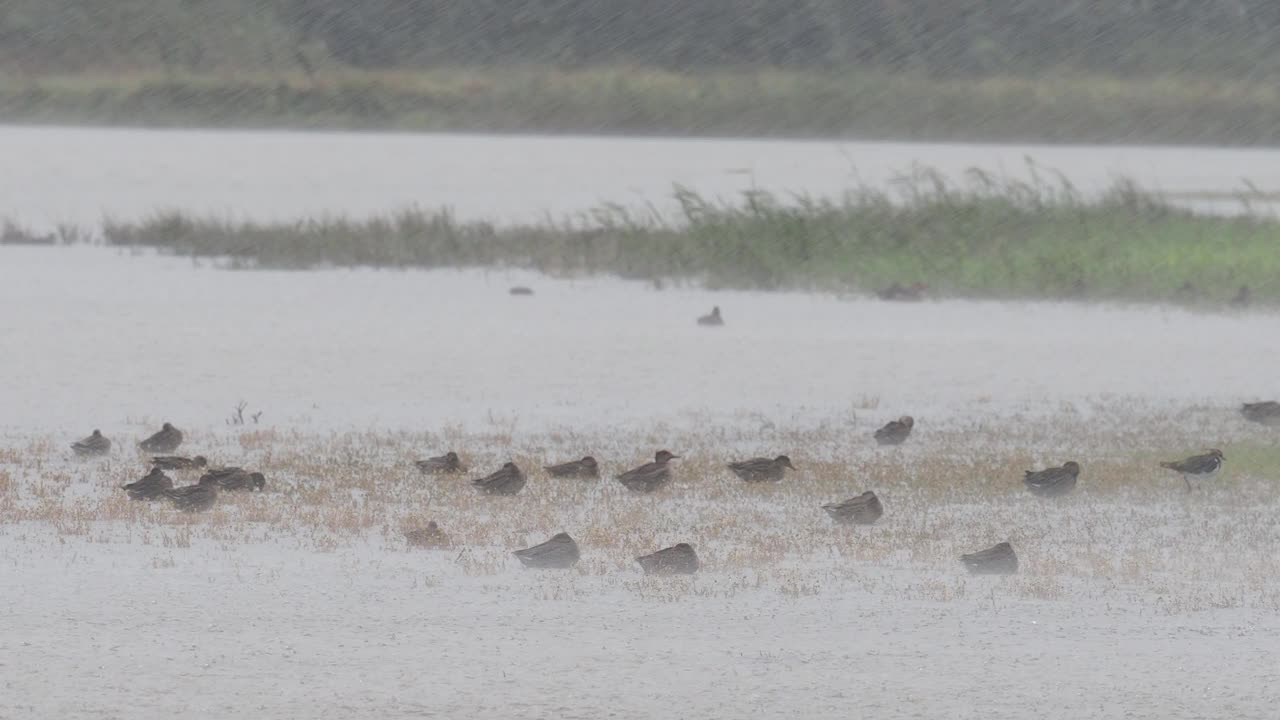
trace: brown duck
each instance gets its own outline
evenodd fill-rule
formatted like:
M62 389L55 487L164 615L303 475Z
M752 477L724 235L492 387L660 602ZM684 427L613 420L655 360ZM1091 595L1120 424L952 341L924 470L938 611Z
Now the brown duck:
M571 567L579 561L580 555L579 549L575 541L566 532L557 534L547 541L529 548L514 551L513 553L525 567L545 569L565 569Z
M472 484L487 494L496 495L512 496L518 494L526 484L525 474L512 462L507 462L500 469L486 477L472 480Z
M1053 467L1038 471L1025 471L1024 483L1032 494L1042 497L1056 497L1068 494L1075 488L1080 470L1079 464L1073 461L1069 461L1058 467Z
M172 455L159 455L151 458L150 462L153 466L166 470L186 470L206 467L208 463L206 458L198 455L193 457L189 457Z
M141 500L150 501L163 498L173 487L173 481L159 468L153 468L150 473L139 480L122 486L126 490L130 500Z
M873 491L866 491L860 495L842 502L823 505L823 509L837 522L849 524L870 525L877 521L884 514L882 504Z
M184 438L183 433L166 421L161 430L139 443L141 449L148 452L171 453L180 446Z
M715 306L709 315L702 316L697 319L697 324L701 326L722 326L724 323L719 306Z
M71 447L77 456L86 457L104 455L110 452L111 444L110 440L103 436L98 429L94 429L90 435L82 440L73 443Z
M456 452L450 451L444 455L415 461L415 465L423 474L456 474L465 472L466 468L462 464Z
M591 456L586 456L579 460L544 467L546 471L553 477L560 478L599 479L599 467L595 458Z
M741 479L749 483L764 482L777 482L782 480L786 469L796 470L787 455L780 455L772 459L760 457L738 462L730 463L727 467Z
M697 555L692 546L686 543L680 543L674 546L660 550L651 554L635 558L647 575L664 575L693 574L699 569L700 565Z
M1002 542L987 549L961 556L961 561L972 574L1012 574L1018 572L1018 559L1010 543Z
M206 476L201 478L198 484L181 487L165 491L165 496L171 500L175 508L184 512L202 512L211 509L216 502L219 489L219 484Z
M881 445L900 445L908 438L912 431L915 422L911 416L903 416L897 420L888 423L874 433L875 440Z
M629 489L638 492L651 493L661 488L671 481L673 474L669 465L670 460L680 458L666 450L660 450L655 455L654 461L628 471L616 476L616 479Z

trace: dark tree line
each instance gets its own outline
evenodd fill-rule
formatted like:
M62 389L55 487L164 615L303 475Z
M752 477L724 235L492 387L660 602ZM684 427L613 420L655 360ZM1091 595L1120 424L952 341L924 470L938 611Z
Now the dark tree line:
M674 68L761 66L829 70L860 66L968 75L1038 72L1047 68L1120 73L1174 71L1242 74L1271 73L1280 68L1280 0L111 0L6 0L0 4L0 60L69 70L119 62L176 64L191 69L242 64L275 64L299 60L298 47L347 65L366 68L519 63L564 65L635 64Z

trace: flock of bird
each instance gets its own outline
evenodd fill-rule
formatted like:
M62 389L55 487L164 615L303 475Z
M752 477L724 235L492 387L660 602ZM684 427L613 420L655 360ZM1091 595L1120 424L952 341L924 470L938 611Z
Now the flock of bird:
M207 458L172 455L183 442L183 433L166 421L161 430L139 443L139 448L151 454L149 474L122 487L130 499L144 501L169 500L176 509L187 512L207 511L215 505L220 491L264 490L265 476L236 467L209 468ZM575 540L562 531L545 542L513 553L524 566L534 568L569 568L582 556ZM659 450L652 461L613 476L629 491L652 494L669 484L674 476L671 463L681 457L667 450ZM1075 489L1081 468L1076 461L1067 461L1060 466L1026 472L1023 481L1030 494L1051 499L1069 494ZM681 543L635 559L646 573L663 575L696 573L700 565L692 545ZM835 522L870 526L884 515L883 504L873 491L865 491L860 495L821 507ZM782 481L787 470L797 470L786 454L771 458L758 457L727 464L727 469L747 483L774 483ZM1018 572L1018 559L1011 544L1004 541L992 547L961 556L962 563L974 574L1006 574ZM490 495L512 496L521 492L528 481L525 473L515 462L506 462L500 469L471 481L480 492ZM1207 477L1219 470L1226 458L1219 449L1211 449L1206 453L1159 465L1180 473L1191 491L1190 476ZM553 478L578 479L600 479L600 464L593 456L586 457L547 466L543 469ZM420 472L430 475L462 474L468 472L457 453L450 451L442 455L414 462ZM904 416L877 429L872 436L881 445L897 446L909 439L915 424L912 416ZM405 532L408 543L421 547L448 547L448 537L433 520L425 527ZM1268 425L1280 425L1280 402L1246 403L1240 410L1245 419ZM111 450L111 441L95 429L90 436L71 445L76 454L83 457L106 455ZM178 471L203 470L196 484L176 488L165 470ZM721 318L717 308L709 317Z

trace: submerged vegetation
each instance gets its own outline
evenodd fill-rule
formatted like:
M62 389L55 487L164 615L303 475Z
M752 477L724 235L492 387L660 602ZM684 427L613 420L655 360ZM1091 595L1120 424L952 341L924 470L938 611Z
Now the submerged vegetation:
M1007 180L971 170L965 183L950 182L931 170L918 170L888 191L861 189L834 201L751 192L735 203L719 203L677 188L675 216L608 205L574 221L517 226L460 221L446 210L407 209L384 217L303 219L293 222L238 221L167 212L133 222L106 221L100 240L111 245L153 247L169 253L229 260L231 267L304 268L343 266L396 267L516 267L560 275L612 274L633 279L700 282L716 288L871 290L894 284L925 283L934 296L1154 299L1224 302L1247 285L1251 301L1280 299L1280 221L1256 215L1225 217L1197 215L1123 180L1099 197L1084 198L1064 180L1049 180L1032 168L1032 181ZM68 238L86 234L65 228Z

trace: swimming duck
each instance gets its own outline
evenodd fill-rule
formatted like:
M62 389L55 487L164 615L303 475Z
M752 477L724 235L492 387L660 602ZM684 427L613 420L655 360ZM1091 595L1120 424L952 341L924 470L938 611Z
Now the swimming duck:
M838 522L849 524L869 525L877 521L883 514L882 504L873 491L866 491L860 495L842 502L823 505L822 507L832 518Z
M1018 571L1018 559L1010 543L1002 542L987 549L960 556L962 562L972 574L1012 574Z
M139 480L122 486L127 492L130 499L151 501L163 498L167 492L173 488L173 481L159 468L154 468L145 476Z
M796 470L787 455L780 455L773 459L760 457L738 462L729 463L728 468L744 481L749 482L777 482L782 480L786 469Z
M1080 468L1079 464L1073 461L1069 461L1058 467L1053 467L1038 471L1025 471L1024 482L1032 494L1042 497L1058 497L1069 493L1075 488Z
M898 420L889 422L874 433L875 440L881 445L900 445L908 438L912 431L915 422L911 416L902 416Z
M592 479L599 478L599 469L597 461L591 456L586 456L579 460L544 467L546 471L553 477L562 478L571 478Z
M486 477L472 480L472 484L479 488L487 494L511 496L519 493L526 484L525 474L512 462L507 462L497 471Z
M563 569L571 567L581 558L577 543L567 534L562 532L557 534L546 542L524 549L512 552L526 568L550 568Z
M1196 476L1209 477L1218 471L1226 458L1220 449L1210 449L1206 454L1192 456L1180 461L1160 462L1161 467L1174 470L1182 474L1187 490L1191 491L1192 487L1189 481L1189 476Z
M647 493L654 492L668 483L672 478L672 472L669 466L669 461L681 457L666 450L660 450L655 455L654 461L628 471L616 476L619 481L630 490Z
M450 451L443 455L415 461L415 465L423 474L456 474L465 472L466 468L462 465L456 452Z
M651 554L635 558L646 574L659 575L694 574L699 568L700 564L694 548L686 543L680 543L674 546L660 550Z
M148 452L171 453L179 447L183 441L183 433L165 421L161 430L139 443L141 449Z
M103 455L109 453L111 446L110 440L103 436L98 429L94 429L90 435L82 440L73 443L71 447L77 456L85 457Z

